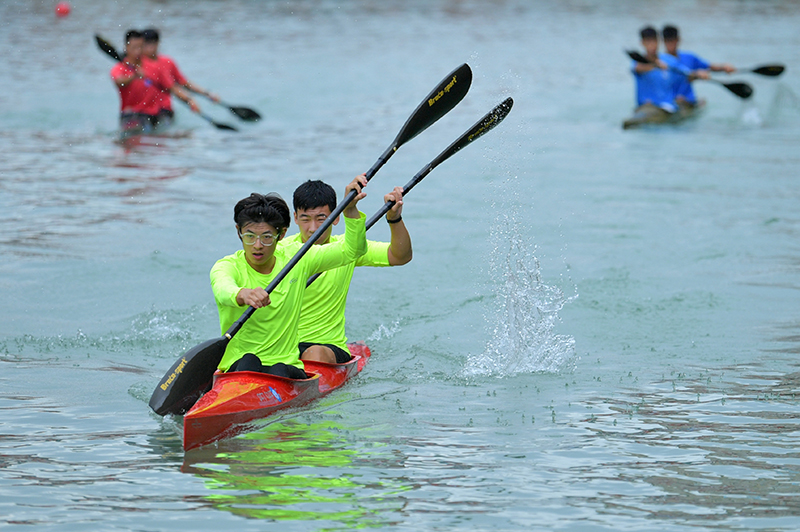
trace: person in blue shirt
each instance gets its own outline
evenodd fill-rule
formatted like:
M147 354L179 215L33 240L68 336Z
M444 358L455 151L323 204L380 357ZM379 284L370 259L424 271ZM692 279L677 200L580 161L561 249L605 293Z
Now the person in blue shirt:
M694 107L698 105L698 101L691 84L694 79L709 79L709 71L732 73L737 69L728 63L712 64L692 53L678 50L680 40L678 28L669 24L662 28L662 36L666 52L659 55L660 59L669 63L675 61L679 65L679 69L673 69L673 95L677 104L681 106Z
M637 110L646 105L654 106L670 113L675 112L677 108L672 88L672 72L669 66L678 62L668 58L665 60L658 55L658 33L651 25L640 29L641 43L646 53L645 57L651 62L645 63L633 61L631 70L636 82L636 92Z

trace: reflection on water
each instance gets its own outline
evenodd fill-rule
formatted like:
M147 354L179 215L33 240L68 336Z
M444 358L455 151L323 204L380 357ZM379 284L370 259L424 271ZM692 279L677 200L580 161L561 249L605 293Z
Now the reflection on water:
M246 517L280 521L324 521L350 528L376 528L386 525L386 517L379 514L403 507L400 493L407 489L401 483L378 478L371 479L364 475L364 467L382 467L373 448L359 448L347 435L351 429L341 423L327 420L307 424L291 419L283 419L253 433L209 447L187 452L182 470L205 479L209 493L204 497L216 508Z
M784 374L772 372L758 363L725 367L714 371L695 368L673 372L651 386L627 393L623 398L598 398L583 404L593 413L578 424L592 434L591 446L607 455L593 466L572 468L570 475L586 475L592 483L610 482L644 486L638 494L631 493L623 500L612 493L599 493L590 499L576 500L572 504L600 504L608 513L630 516L644 516L727 530L738 524L746 529L754 528L760 519L769 519L773 527L787 526L800 512L800 415L797 395L800 391L800 371Z
M170 190L170 182L188 175L192 171L175 147L177 143L188 141L182 138L162 137L144 140L136 146L115 146L106 133L11 131L0 132L0 140L13 155L3 170L3 178L0 187L0 246L9 253L20 256L47 256L55 249L67 256L71 253L81 256L76 247L68 244L90 233L105 230L116 222L139 224L161 210L164 204L175 200ZM44 150L49 157L41 157Z

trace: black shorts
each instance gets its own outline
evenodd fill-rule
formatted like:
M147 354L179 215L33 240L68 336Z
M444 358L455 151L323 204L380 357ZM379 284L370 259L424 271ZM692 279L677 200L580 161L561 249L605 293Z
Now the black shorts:
M165 128L169 126L173 123L174 117L174 113L172 110L163 109L162 108L154 118L154 128Z
M163 130L173 123L174 112L170 110L162 109L156 115L152 115L141 113L135 113L125 112L120 114L120 127L123 133L127 135L140 134L147 134L156 132L158 130Z
M268 366L264 366L259 358L255 355L251 353L247 353L241 358L233 363L227 372L242 371L251 371L269 374L292 379L307 379L308 375L301 369L291 365L280 363Z
M156 127L157 123L157 119L156 115L151 115L140 113L123 112L120 116L120 128L123 135L127 136L152 133Z
M299 350L301 355L305 350L314 345L321 345L329 348L334 352L336 359L336 363L345 363L350 361L352 357L348 352L344 350L339 347L332 344L326 344L310 343L304 342L299 344Z

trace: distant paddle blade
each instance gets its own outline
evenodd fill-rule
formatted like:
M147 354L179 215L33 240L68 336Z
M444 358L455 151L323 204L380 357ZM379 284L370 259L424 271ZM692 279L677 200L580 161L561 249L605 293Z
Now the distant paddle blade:
M643 56L638 52L634 50L627 50L626 52L629 56L632 59L637 62L642 63L650 63L650 60Z
M114 46L97 34L95 34L95 39L98 46L101 50L111 57L117 61L122 61L122 57L118 53L114 47Z
M739 97L743 99L747 99L751 97L753 93L753 88L749 85L745 83L725 83L724 86L733 93Z
M229 340L225 336L204 342L189 350L173 364L156 387L151 397L149 405L155 413L163 416L167 414L184 414L210 386L215 372L223 356Z
M246 107L234 106L229 106L230 111L242 120L244 121L253 122L257 121L261 119L261 115L254 110Z
M785 68L783 65L765 65L751 70L753 73L765 76L774 77L780 76L784 72Z
M203 113L198 114L204 119L213 125L217 128L222 130L235 131L239 131L234 127L224 123L217 122L209 116Z
M404 125L393 142L396 148L412 139L430 126L455 107L465 96L469 90L472 79L472 72L470 67L465 63L449 74L426 98L415 110Z

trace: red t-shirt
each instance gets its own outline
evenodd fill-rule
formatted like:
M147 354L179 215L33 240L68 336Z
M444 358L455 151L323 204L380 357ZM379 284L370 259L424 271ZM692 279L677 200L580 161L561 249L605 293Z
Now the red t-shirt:
M156 85L161 87L162 91L159 104L161 109L172 110L170 88L175 84L183 85L187 83L186 79L178 69L174 62L167 56L160 55L154 60L147 58L143 58L143 69L147 77L155 82Z
M187 81L174 62L169 56L159 55L156 61L162 64L164 68L169 74L175 82L181 85L185 85Z
M156 115L160 109L161 92L151 80L144 80L139 78L135 78L123 86L117 85L120 94L121 102L121 112L128 112L141 113L151 115ZM115 65L110 72L111 78L115 81L121 78L127 77L135 72L134 67L128 63L120 62Z

